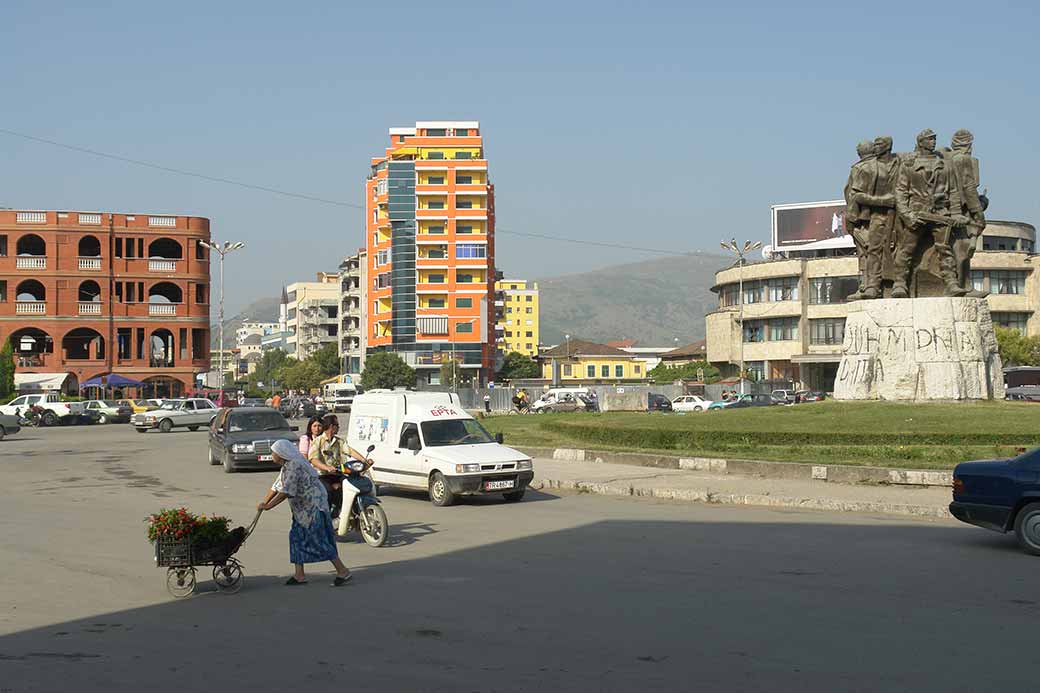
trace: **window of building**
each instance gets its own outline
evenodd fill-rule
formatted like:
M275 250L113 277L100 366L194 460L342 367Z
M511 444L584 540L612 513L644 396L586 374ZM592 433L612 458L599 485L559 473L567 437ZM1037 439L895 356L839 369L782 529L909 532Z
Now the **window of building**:
M468 151L455 151L454 154L454 159L460 160L465 159L472 159L472 154Z
M442 273L431 273L427 275L427 283L436 284L442 284L446 282L446 275Z
M446 307L446 299L442 298L429 298L427 304L427 308L442 308Z
M512 309L513 310L511 306L506 306L505 311L507 313L512 313Z
M0 235L0 257L7 257L7 247L8 239L7 235Z
M858 290L859 281L858 277L850 276L842 276L838 277L824 277L811 279L809 286L810 290L809 303L814 304L836 304L846 302L847 297Z
M588 365L587 368L587 377L591 378L595 378L595 365Z
M426 227L426 233L433 235L441 235L445 233L445 227L442 225L432 225Z
M844 338L844 334L845 318L827 318L823 319L810 319L810 344L817 345L841 345Z
M436 128L432 129L426 129L425 133L427 137L443 137L447 135L447 130L440 128Z
M455 329L456 333L472 333L474 330L474 324L470 322L460 322L456 324Z
M615 378L624 378L624 365L615 365Z
M455 308L472 308L473 302L473 298L456 298L455 303Z
M606 378L610 377L610 365L601 365L601 377Z
M432 151L427 153L427 159L434 160L441 160L445 158L444 153L440 151Z
M506 337L511 337L513 336L511 331L506 331L505 334Z
M568 363L563 365L563 375L567 377L572 376L572 365Z
M745 282L744 287L744 304L752 304L764 302L765 298L765 289L764 285L758 282Z
M375 289L381 289L389 287L391 284L391 276L389 272L383 272L385 273L378 274L375 279Z
M748 343L764 342L765 337L765 321L757 320L745 320L743 330L743 342Z
M533 308L531 307L526 307L525 310L526 314L533 314Z
M385 249L383 250L378 250L376 254L376 266L387 264L390 260L390 249Z
M768 288L769 300L773 302L788 301L798 300L799 277L782 277L768 280Z
M132 328L117 328L117 359L132 359Z
M194 239L195 251L196 260L202 261L206 259L206 247L202 245L200 239Z
M533 332L531 331L526 331L525 336L528 338L532 338L533 336Z
M1006 328L1014 329L1022 334L1026 334L1028 320L1031 314L1027 312L992 312L992 317L993 323L998 326Z
M531 295L527 295L526 297L525 295L525 301L528 302L532 302L532 300L533 300Z
M456 283L471 283L475 282L473 273L468 273L456 272Z
M486 252L487 246L483 244L463 244L461 243L456 245L456 258L486 258Z
M533 320L528 319L525 322L526 325L533 325Z
M798 339L799 318L795 317L768 320L769 334L769 341L792 341Z
M445 209L445 202L442 200L429 200L426 208L432 210L441 210Z
M456 225L456 234L473 234L473 229L472 225Z
M405 136L403 135L397 135L397 142L400 143L404 143L405 141Z
M989 271L989 291L993 293L1002 294L1020 294L1024 293L1024 286L1027 272L1023 271L1001 271Z
M633 364L633 371L635 375L640 375L641 371L641 365L639 364Z
M206 294L206 285L202 284L195 284L195 300L196 304L204 305L207 303Z
M456 174L456 179L455 177L456 184L464 185L473 184L473 179L472 175Z
M0 280L0 302L7 302L7 280Z
M427 184L432 185L441 185L445 184L445 178L442 174L441 176L428 176L427 180Z
M456 209L473 209L473 201L468 199L456 199Z
M761 381L765 379L765 365L763 361L751 361L745 363L745 368L747 372L748 379L754 381Z
M454 131L455 136L464 137L469 135L469 130L464 128L456 128Z

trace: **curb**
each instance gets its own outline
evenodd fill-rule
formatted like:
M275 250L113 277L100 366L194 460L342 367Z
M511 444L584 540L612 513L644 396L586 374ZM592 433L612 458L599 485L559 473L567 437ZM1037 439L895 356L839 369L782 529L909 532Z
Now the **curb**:
M846 501L822 498L801 498L755 494L738 494L716 493L709 491L661 487L639 488L619 483L597 483L548 479L536 479L530 485L537 490L558 490L609 496L647 497L651 498L713 504L792 508L842 512L899 515L940 519L947 519L951 516L946 506L930 506L864 501Z

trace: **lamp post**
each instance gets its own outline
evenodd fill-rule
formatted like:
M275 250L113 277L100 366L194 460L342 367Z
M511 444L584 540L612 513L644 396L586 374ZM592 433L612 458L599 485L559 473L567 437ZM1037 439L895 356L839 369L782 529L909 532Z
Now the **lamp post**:
M746 240L742 246L738 245L734 238L728 242L722 241L721 247L735 254L737 258L738 270L738 290L740 337L740 369L739 373L740 395L744 395L744 356L743 307L744 303L743 290L743 267L746 262L746 254L762 247L762 242Z
M456 336L453 330L451 337L451 350L452 372L452 381L451 385L453 393L457 393L456 356L455 358L455 340ZM471 324L480 319L478 318L473 318L466 321L457 322L456 326L460 324Z
M199 244L220 255L220 268L219 272L220 280L219 303L219 343L220 365L220 380L219 387L223 393L226 362L226 355L224 351L224 259L226 254L244 248L244 243L225 241L223 244L199 240Z

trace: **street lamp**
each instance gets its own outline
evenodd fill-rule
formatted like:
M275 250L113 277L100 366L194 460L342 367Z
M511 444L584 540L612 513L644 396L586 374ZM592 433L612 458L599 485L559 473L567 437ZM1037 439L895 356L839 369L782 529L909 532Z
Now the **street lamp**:
M220 260L219 323L219 343L220 365L220 380L219 387L223 393L226 362L226 356L224 350L224 259L226 254L244 248L244 243L225 241L223 244L205 241L200 239L199 244L219 254Z
M457 393L456 359L455 354L455 342L456 336L453 330L450 336L452 369L452 381L451 385L453 393ZM457 322L456 326L460 324L471 324L480 319L478 318L473 318L466 321Z
M743 288L743 267L746 262L746 254L762 247L762 242L746 240L742 246L738 245L734 238L728 242L724 241L720 242L722 248L733 253L737 256L738 272L738 290L740 337L740 370L739 374L740 394L744 395L744 356L743 307L744 303Z

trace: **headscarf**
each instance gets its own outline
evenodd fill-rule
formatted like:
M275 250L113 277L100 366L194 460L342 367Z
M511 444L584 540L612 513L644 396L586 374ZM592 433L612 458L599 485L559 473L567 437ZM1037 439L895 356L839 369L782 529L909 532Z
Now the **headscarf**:
M293 487L292 480L304 476L317 476L317 470L303 457L298 448L289 440L281 439L274 442L271 447L272 453L284 460L279 478L283 483ZM299 472L304 471L308 474L302 476ZM287 493L287 495L298 495L295 493Z

